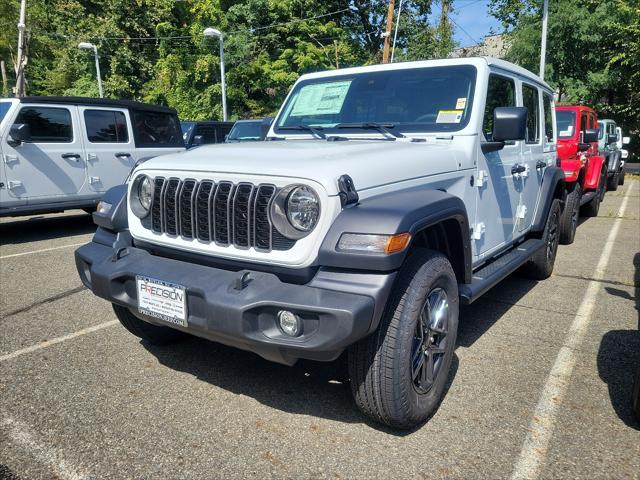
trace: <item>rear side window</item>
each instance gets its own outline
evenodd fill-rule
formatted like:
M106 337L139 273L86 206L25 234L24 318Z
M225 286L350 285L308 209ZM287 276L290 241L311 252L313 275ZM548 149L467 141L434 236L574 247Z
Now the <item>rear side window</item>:
M183 135L181 129L177 116L173 114L160 112L135 110L133 113L134 121L134 135L137 147L184 147Z
M575 133L576 114L574 111L564 110L557 110L556 113L556 120L558 131L558 138L572 138Z
M544 123L545 141L548 143L553 141L553 127L552 104L552 100L551 96L547 94L543 94L543 102L545 125Z
M70 110L63 108L41 107L22 107L15 122L17 124L27 124L30 128L32 142L55 143L69 143L73 141L73 133L71 115Z
M0 121L2 121L6 114L9 110L12 104L13 103L7 102L0 102Z
M84 116L88 140L92 143L127 143L129 139L128 134L125 116L122 112L118 111L96 110L84 110Z
M528 109L527 120L526 143L538 143L539 139L539 100L537 88L524 84L522 85L523 100L523 105Z
M489 78L483 123L483 132L487 141L492 141L493 119L493 113L495 108L500 107L516 106L515 82L511 79L493 74L490 74Z

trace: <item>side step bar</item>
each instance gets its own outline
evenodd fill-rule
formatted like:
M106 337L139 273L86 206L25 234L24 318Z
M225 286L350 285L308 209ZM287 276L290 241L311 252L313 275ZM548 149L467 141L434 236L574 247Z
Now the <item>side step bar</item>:
M580 206L582 206L589 202L596 196L598 192L596 191L589 191L591 192L584 193L581 197L580 202Z
M524 264L539 250L545 246L544 240L538 239L529 239L502 256L496 259L473 274L472 283L468 284L459 284L459 294L463 304L469 304L476 300L487 291L493 287Z

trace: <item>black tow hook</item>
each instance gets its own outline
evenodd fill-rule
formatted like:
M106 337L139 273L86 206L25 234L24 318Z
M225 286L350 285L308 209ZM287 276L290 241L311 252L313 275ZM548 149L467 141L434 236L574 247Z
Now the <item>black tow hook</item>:
M130 252L128 248L126 247L121 247L116 250L112 257L111 262L115 262L127 256Z
M233 288L236 290L242 290L248 286L248 284L253 280L249 277L251 272L244 272L240 277L235 280L235 284Z

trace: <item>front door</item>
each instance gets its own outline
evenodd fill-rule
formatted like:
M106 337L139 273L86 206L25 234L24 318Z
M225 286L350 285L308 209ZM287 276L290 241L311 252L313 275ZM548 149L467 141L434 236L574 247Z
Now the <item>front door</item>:
M93 107L79 107L79 112L83 122L83 133L86 149L86 157L89 183L92 190L98 192L103 192L114 186L124 183L128 174L135 163L135 150L128 110L124 109Z
M19 112L13 124L26 124L30 127L31 139L18 145L12 144L8 128L1 139L4 158L6 179L9 195L14 198L26 200L31 203L71 199L79 193L86 180L86 176L82 136L80 131L77 106L58 106L21 104Z
M477 260L489 257L511 242L517 229L516 214L522 192L522 182L515 178L514 171L522 162L522 142L508 142L501 150L479 155L478 169L474 186L477 190L477 215L472 234L474 254ZM516 106L516 84L514 79L506 75L491 73L489 79L483 124L483 135L487 141L492 141L493 117L493 110L498 107Z

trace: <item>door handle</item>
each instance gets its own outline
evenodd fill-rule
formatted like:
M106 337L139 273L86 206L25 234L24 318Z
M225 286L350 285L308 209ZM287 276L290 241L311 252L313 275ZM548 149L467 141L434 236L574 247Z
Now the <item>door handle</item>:
M76 153L64 153L60 156L64 159L72 159L76 161L79 161L80 159L80 155Z
M131 154L126 152L115 153L115 157L131 157Z
M511 171L512 175L514 175L522 173L526 171L526 167L525 165L515 164L512 167Z

